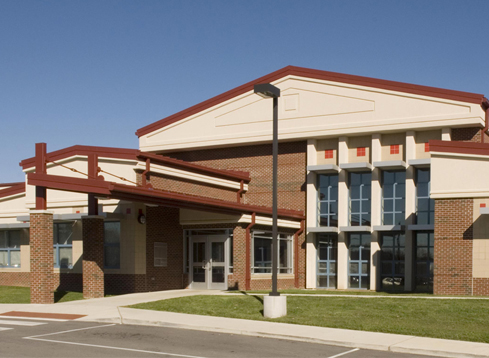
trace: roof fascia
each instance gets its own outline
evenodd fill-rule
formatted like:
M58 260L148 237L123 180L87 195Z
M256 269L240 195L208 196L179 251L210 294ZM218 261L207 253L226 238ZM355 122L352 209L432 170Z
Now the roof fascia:
M201 174L212 175L210 176L226 179L249 182L251 179L250 174L247 172L227 170L216 169L192 163L185 162L185 161L172 158L165 156L153 154L145 152L141 152L138 156L140 158L149 159L153 162L160 164L167 165L173 167L184 169L189 171Z
M124 159L137 160L137 156L140 151L136 149L116 148L108 147L88 146L76 145L48 153L47 154L47 160L52 162L72 156L81 155L96 154L101 157L105 157L119 159ZM19 165L25 170L26 169L35 166L35 156L21 161Z
M429 144L430 152L448 153L467 154L489 156L489 144L485 143L465 142L453 141L431 140L430 139Z
M240 95L253 90L253 86L256 84L273 82L279 79L290 75L322 80L376 88L393 91L438 98L485 105L485 99L483 95L472 93L406 83L338 73L292 66L288 66L228 91L181 111L141 128L136 131L136 135L140 137L147 134L205 110Z
M10 187L5 189L0 190L0 198L2 198L14 195L20 194L25 192L25 183L23 182L19 182L21 183L13 183L11 184L15 184Z

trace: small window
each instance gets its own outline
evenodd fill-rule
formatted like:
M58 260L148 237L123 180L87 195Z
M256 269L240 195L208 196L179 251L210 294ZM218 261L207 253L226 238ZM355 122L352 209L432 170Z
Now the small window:
M21 263L20 252L20 230L10 230L8 231L0 231L0 267L7 267L20 268Z
M333 150L325 150L325 159L329 159L333 158Z
M390 145L390 152L391 156L393 154L399 154L400 146L398 145Z
M430 148L429 143L425 143L425 152L429 152L430 150Z
M167 243L158 242L154 242L154 266L157 267L167 267Z
M366 156L366 147L358 147L357 150L357 157L361 157Z
M55 223L53 230L53 247L54 263L54 267L59 268L73 268L72 255L72 242L73 230L74 222L65 222L63 223Z
M120 222L114 222L104 222L104 268L116 269L120 269Z
M252 273L265 273L272 274L272 232L253 232L253 250L252 248L253 258ZM284 234L278 234L278 273L289 274L293 273L293 259L292 236Z

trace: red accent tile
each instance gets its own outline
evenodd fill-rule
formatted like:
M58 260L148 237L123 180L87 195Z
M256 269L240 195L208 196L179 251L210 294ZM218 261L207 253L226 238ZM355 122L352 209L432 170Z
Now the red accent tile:
M364 147L358 147L357 150L357 157L361 157L366 155L366 148Z
M430 150L429 143L425 143L425 152L429 152Z
M399 154L399 149L400 151L399 145L390 145L390 154Z
M480 206L481 208L485 208L486 207L486 203L481 203Z
M333 150L325 150L325 159L329 159L333 158Z

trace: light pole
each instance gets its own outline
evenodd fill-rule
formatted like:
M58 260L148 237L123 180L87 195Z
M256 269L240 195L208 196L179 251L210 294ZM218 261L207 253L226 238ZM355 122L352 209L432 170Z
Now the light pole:
M266 84L258 84L254 86L254 92L264 98L273 98L273 131L272 154L273 161L272 198L272 290L269 296L264 296L264 316L268 318L274 318L286 315L286 297L280 295L277 289L278 255L278 236L277 221L278 217L277 212L277 182L278 160L278 97L280 97L280 89L268 83Z

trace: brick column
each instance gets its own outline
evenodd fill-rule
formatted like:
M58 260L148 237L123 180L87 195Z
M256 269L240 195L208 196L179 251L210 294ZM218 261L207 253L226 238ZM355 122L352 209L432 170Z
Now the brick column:
M53 283L53 269L54 265L53 250L53 217L52 213L42 210L37 210L30 213L30 283L31 303L44 304L50 304L54 303Z
M104 263L104 221L102 216L86 216L82 218L83 246L83 294L84 298L95 298L104 297L104 273L103 269Z

